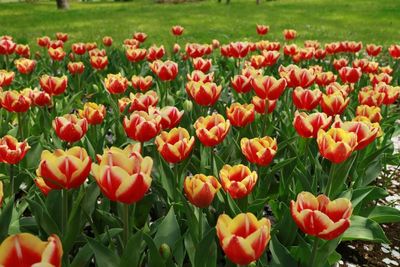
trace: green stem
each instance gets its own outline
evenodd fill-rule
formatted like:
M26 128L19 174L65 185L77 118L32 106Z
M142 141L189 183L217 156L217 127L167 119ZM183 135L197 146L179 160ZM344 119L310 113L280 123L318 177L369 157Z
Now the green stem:
M335 171L337 164L333 163L332 162L330 169L328 180L327 186L326 190L325 195L329 197L331 192L333 180L334 180L335 172Z
M199 216L199 243L202 239L203 233L203 215L202 208L198 208Z
M129 239L130 234L129 217L129 204L124 204L123 215L123 223L124 221L123 230L123 238L124 244L126 247Z
M14 164L10 164L9 174L10 176L11 192L11 196L15 195L14 194L15 181L14 176Z
M210 153L211 169L211 175L215 176L214 175L214 147L211 146L210 149L211 150Z
M68 193L67 189L62 189L61 193L62 195L62 231L64 238L67 232L68 213Z
M19 136L21 140L23 140L23 136L22 121L22 116L21 112L17 112L18 129L18 136Z
M310 261L310 265L308 266L315 266L315 262L317 254L318 248L319 238L316 237L313 243L313 247L311 256Z

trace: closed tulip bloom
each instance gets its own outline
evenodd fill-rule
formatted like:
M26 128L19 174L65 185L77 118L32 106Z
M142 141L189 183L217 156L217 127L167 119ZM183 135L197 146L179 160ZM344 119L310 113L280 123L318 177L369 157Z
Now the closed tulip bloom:
M81 119L77 118L77 116L73 114L67 114L61 117L57 117L53 120L52 125L58 137L62 140L71 143L79 141L86 133L88 129L88 123L85 118Z
M233 42L229 44L229 50L232 57L237 58L243 58L247 56L247 55L250 51L250 47L249 43L245 42Z
M354 89L354 87L350 84L341 84L337 82L334 82L326 86L325 91L326 94L329 95L336 93L339 93L343 95L343 97L347 97Z
M333 66L337 71L344 67L347 67L349 62L348 61L346 58L337 58L339 59L334 59L333 62Z
M66 53L61 46L56 48L51 47L48 49L48 53L52 60L59 61L63 60L66 55Z
M126 133L128 137L136 141L140 142L144 142L148 141L156 136L159 132L161 128L160 122L161 118L159 114L150 112L148 113L144 111L134 111L129 117L125 117L123 121L123 126Z
M211 53L212 49L212 48L210 45L206 44L188 43L187 43L185 47L185 51L188 56L192 58L203 57L203 56L208 54Z
M196 82L190 81L192 82L188 82L186 86L186 90L188 94L198 105L203 106L213 106L217 101L222 91L222 87L221 85L217 86L215 83L209 82L204 83L202 82Z
M27 141L25 140L22 142L18 142L18 140L12 136L8 135L6 135L0 139L0 162L3 162L9 164L17 164L23 159L30 148L30 147Z
M239 199L244 197L250 194L257 181L258 177L257 173L255 171L251 172L251 171L247 166L240 164L232 166L227 164L224 165L219 174L221 182L222 188L234 199Z
M292 40L296 38L297 34L297 32L295 30L291 29L285 29L283 32L283 33L285 40Z
M68 34L66 33L61 32L57 32L56 35L57 40L59 40L63 42L66 42L68 39Z
M252 55L250 59L250 65L256 69L260 69L266 67L266 63L265 58L263 55Z
M42 177L38 177L34 179L34 182L41 192L46 196L54 189L47 185Z
M106 56L90 56L90 63L93 68L97 70L102 70L106 68L108 64L108 57Z
M167 162L172 163L176 163L180 162L188 157L193 148L194 144L194 137L190 137L188 131L184 128L178 127L180 128L173 128L168 132L162 131L160 135L156 137L155 142L157 149L161 155Z
M362 105L375 106L379 107L382 105L385 98L385 93L374 90L372 88L366 87L362 89L361 89L358 94L358 100L361 106Z
M50 76L46 74L42 75L39 81L41 88L47 93L52 96L56 96L61 94L65 92L66 89L68 84L68 80L67 76L64 75L60 77Z
M18 71L22 74L30 74L34 69L36 65L36 61L34 60L29 59L25 58L20 58L16 60L15 59L14 63Z
M152 76L144 76L146 77L138 76L134 75L133 77L132 75L131 81L132 87L143 92L147 91L153 84L153 80Z
M310 110L316 108L319 104L321 100L322 96L322 92L318 89L311 90L307 88L308 89L304 89L301 87L296 87L292 95L294 105L299 109Z
M216 227L218 239L223 250L226 255L233 263L244 266L249 264L254 261L258 260L262 255L270 239L271 222L266 218L259 220L251 213L241 213L232 219L226 213L219 216Z
M257 24L256 26L256 30L258 35L266 35L269 31L269 26L265 25L261 25Z
M159 112L161 118L160 122L162 130L163 129L171 129L176 127L180 122L184 113L184 111L179 111L176 107L172 106L164 106Z
M246 138L242 138L240 143L242 152L245 156L248 161L255 164L262 166L267 166L273 159L277 151L277 144L276 139L266 136L262 138L256 138L250 139Z
M147 53L146 49L134 48L130 48L126 50L125 54L127 59L131 62L139 62L145 59L147 54Z
M347 98L343 96L344 95L338 92L329 95L323 94L321 101L321 107L323 112L330 116L336 115L338 114L342 114L348 105L350 101L350 98Z
M285 89L287 85L287 84L286 80L282 78L280 79L276 79L272 76L259 76L251 80L251 84L257 96L263 99L275 100L278 99Z
M48 36L45 36L37 38L37 42L38 46L45 48L48 48L50 44L50 40L51 41L49 37Z
M261 52L264 57L265 61L265 65L267 66L271 66L275 65L280 56L280 53L277 51L267 51L265 50Z
M90 58L91 57L106 57L107 55L106 50L102 49L100 49L96 48L97 45L95 43L91 45L92 44L88 43L86 45L86 49L88 50ZM89 47L90 46L92 47Z
M11 91L5 91L0 94L0 101L1 107L5 109L10 112L27 112L30 107L32 102L29 96L22 93L14 90L9 90Z
M22 57L29 58L30 56L30 47L28 45L18 44L17 44L15 49L15 53Z
M87 178L90 172L92 161L84 148L75 146L65 151L57 148L53 153L45 149L41 155L41 160L38 168L36 171L38 177L42 177L46 185L54 189L70 189L80 187Z
M205 73L209 71L212 65L212 60L210 59L199 58L201 57L197 58L193 58L193 65L195 70L199 70Z
M128 86L128 80L119 73L117 74L108 74L106 78L105 79L105 83L104 83L107 90L110 94L120 94L125 92Z
M400 57L400 44L395 44L391 45L388 49L390 56L394 59L399 59Z
M356 111L356 116L363 116L367 118L373 123L378 122L378 124L381 120L382 119L381 110L379 107L373 106L363 105L359 105L361 106L357 106Z
M309 87L315 82L316 76L312 70L297 68L299 67L294 67L289 70L288 74L285 78L287 82L287 86L293 88L298 87L307 88Z
M84 104L83 110L79 110L79 114L81 118L85 118L90 125L97 125L102 123L103 122L106 115L106 109L104 105L91 102L88 102Z
M255 118L255 109L253 104L243 104L243 105L236 102L226 109L227 115L227 117L233 126L238 127L244 127L249 124L253 122Z
M62 244L58 236L54 234L49 237L47 241L42 241L37 237L29 233L19 233L8 237L0 244L0 265L4 267L23 267L27 266L58 267L62 267L62 259L63 251Z
M151 174L153 164L153 160L149 157L142 157L139 153L131 154L126 151L112 146L111 148L104 151L99 164L92 164L91 174L95 179L103 194L112 201L117 201L127 204L131 204L141 200L149 189L152 181Z
M323 157L329 160L334 163L340 163L346 160L351 154L354 150L357 145L357 134L353 133L340 128L331 128L326 132L322 129L319 130L317 136L317 141L320 153Z
M52 49L63 48L64 46L64 42L60 40L50 40L50 42L48 48L54 48Z
M231 125L229 120L225 120L223 116L219 114L213 114L206 117L202 117L198 118L194 124L194 128L196 129L196 134L199 139L203 145L208 146L215 146L222 142L225 138L229 131Z
M251 78L249 78L243 75L236 75L232 78L231 79L231 83L232 87L236 92L241 93L245 93L249 92L252 88L251 83Z
M336 77L332 72L328 71L329 72L324 72L316 73L316 77L315 82L317 84L320 86L326 86L336 81Z
M147 38L148 37L146 33L142 32L135 32L133 36L133 38L141 43L145 42L145 41Z
M138 93L134 94L130 93L130 98L131 102L129 112L138 111L148 111L149 107L155 107L157 104L159 99L157 94L154 90L150 90L145 93Z
M314 53L314 55L315 59L324 59L326 56L326 52L325 50L320 48L321 49L316 49Z
M333 118L328 116L324 113L316 112L315 113L307 114L303 112L300 113L296 110L293 125L296 131L301 137L308 138L316 138L318 133L319 129L327 130L331 124Z
M181 48L179 44L175 43L173 46L173 50L172 48L174 54L178 54L180 52Z
M133 39L125 39L123 42L124 46L127 47L135 48L139 48L140 44L141 43L137 40L132 38Z
M183 27L179 25L174 25L176 26L172 26L171 31L173 35L178 36L182 35L184 30L184 28Z
M103 44L108 47L112 45L113 41L112 37L108 36L104 36L102 40Z
M159 60L156 60L150 64L150 67L153 72L154 73L163 81L171 81L175 79L178 73L178 66L175 62L168 60L164 62Z
M302 192L298 194L296 201L292 200L290 207L292 217L300 229L306 234L327 240L331 240L336 238L345 232L350 227L350 217L353 211L351 201L345 198L341 198L331 201L327 196L323 195L315 196L308 192Z
M290 56L294 56L298 53L298 49L299 50L297 45L295 44L288 44L284 46L283 49L284 54Z
M376 139L377 135L379 134L380 128L379 124L375 123L375 124L369 122L369 123L361 121L348 121L342 122L338 116L335 121L332 126L332 127L336 128L340 128L345 130L349 132L355 133L357 136L357 146L353 149L358 150L360 150L364 148Z
M15 73L13 71L1 70L0 71L0 87L5 87L11 85L15 77Z
M344 67L338 71L339 73L339 75L343 83L354 83L358 82L361 77L362 73L360 68Z
M74 53L78 55L82 55L86 53L86 47L84 43L75 43L73 44L72 44L71 48Z
M253 96L251 103L253 104L256 112L260 114L271 113L273 112L276 106L277 100L273 100L263 99L257 96Z
M381 73L379 74L370 74L370 81L373 86L374 86L382 82L386 84L390 84L393 78L393 77L386 73Z
M157 60L161 59L165 54L165 49L163 45L162 45L159 47L158 47L154 45L148 49L147 58L147 60L151 62Z
M212 202L216 194L219 190L221 186L217 179L213 176L207 176L203 174L196 174L196 175L185 178L184 183L184 188L185 194L190 202L197 207L201 208L205 208L209 206Z
M386 105L390 105L394 103L399 98L400 92L400 88L399 86L393 87L395 86L388 85L382 82L380 82L375 86L374 91L385 94L384 95L383 104Z
M16 43L13 42L12 39L3 38L1 39L0 40L0 55L10 55L14 53L16 47Z
M213 72L206 74L200 71L196 70L194 70L191 74L187 74L187 78L190 83L190 81L197 82L201 82L205 83L209 82L213 82L214 78L214 74Z

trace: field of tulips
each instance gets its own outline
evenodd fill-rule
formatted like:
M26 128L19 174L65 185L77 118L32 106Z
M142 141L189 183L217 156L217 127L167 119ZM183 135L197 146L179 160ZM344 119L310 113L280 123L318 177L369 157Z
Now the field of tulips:
M392 138L400 134L399 82L400 78L400 43L389 47L352 41L340 41L322 44L315 40L305 40L303 46L295 45L296 30L286 29L279 41L268 41L269 26L257 25L253 33L259 35L259 42L234 42L223 44L214 39L210 44L182 43L183 26L172 26L171 31L172 47L146 44L147 33L136 32L120 45L109 36L92 43L82 43L61 32L52 37L37 37L38 52L31 50L29 46L15 43L12 36L0 36L0 266L10 267L91 266L107 267L158 266L306 266L319 267L332 266L342 258L336 250L342 241L357 240L382 243L390 242L379 224L400 222L400 211L395 207L378 202L388 195L386 185L399 176L382 174L388 165L400 168L400 156L394 149ZM383 186L377 183L378 175L384 180Z

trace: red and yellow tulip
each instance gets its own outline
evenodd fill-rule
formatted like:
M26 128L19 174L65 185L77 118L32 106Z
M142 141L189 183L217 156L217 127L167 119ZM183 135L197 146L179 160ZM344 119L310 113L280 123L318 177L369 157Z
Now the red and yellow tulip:
M76 115L72 114L67 114L61 117L57 117L53 120L52 125L58 137L62 140L71 143L79 141L86 133L88 129L88 122L85 118L79 119Z
M184 191L186 196L190 202L197 207L201 208L205 208L209 206L212 202L216 194L219 190L221 186L217 179L213 176L207 176L203 174L197 174L193 176L186 177L184 181Z
M159 114L149 110L149 113L144 111L134 111L129 117L125 117L123 121L123 126L126 134L130 138L136 141L143 142L148 141L156 136L159 132L161 128L160 122L161 118Z
M228 108L226 108L227 117L233 126L238 127L244 127L253 122L255 118L255 109L253 104L241 104L237 102L235 102Z
M222 186L225 191L230 194L233 199L239 199L244 197L250 194L258 179L258 174L254 171L252 172L247 166L240 164L232 166L228 164L224 165L219 174Z
M167 162L172 163L176 163L180 162L188 157L193 148L195 142L194 137L190 136L188 131L184 128L179 127L171 129L170 132L162 131L160 135L156 137L155 142L157 149L161 155Z
M64 75L60 77L46 75L42 75L39 81L41 88L47 93L52 96L60 95L60 94L64 93L66 89L68 84L68 80L67 76Z
M194 124L195 131L197 136L203 145L208 146L215 146L222 142L228 133L231 125L229 120L225 120L223 116L219 114L215 113L206 117L202 117L198 118Z
M353 133L340 128L332 128L327 131L320 129L317 135L317 142L320 153L323 157L329 160L334 163L340 163L346 160L351 154L357 146L357 134Z
M268 136L261 138L256 138L250 139L246 138L242 138L240 143L242 152L246 158L249 162L254 163L261 166L265 166L269 164L273 159L276 154L278 148L276 140Z
M0 162L3 162L9 164L17 164L23 159L30 148L29 144L28 143L26 139L22 142L18 142L18 140L14 137L10 135L6 135L0 139Z

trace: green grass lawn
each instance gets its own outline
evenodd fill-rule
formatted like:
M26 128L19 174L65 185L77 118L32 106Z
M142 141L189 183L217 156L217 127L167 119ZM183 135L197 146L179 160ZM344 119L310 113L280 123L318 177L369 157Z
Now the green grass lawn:
M169 31L172 25L179 24L185 27L184 41L197 42L209 42L214 38L224 42L236 40L258 40L255 30L256 23L270 25L271 29L268 38L272 40L282 40L282 30L286 28L293 28L297 30L299 35L298 42L308 39L317 39L322 42L328 42L338 40L351 40L367 42L372 42L388 45L399 41L400 18L399 14L400 6L400 0L280 0L268 2L264 1L259 5L255 5L255 0L235 0L229 5L212 0L182 4L157 4L150 0L135 0L131 2L98 2L86 3L74 2L70 3L70 9L66 11L58 11L54 2L22 3L0 3L0 35L5 34L14 36L18 42L34 44L37 36L46 35L52 36L57 31L64 31L69 33L73 41L100 41L102 36L110 34L117 42L130 37L134 31L145 31L149 36L148 43L169 43L173 41Z

